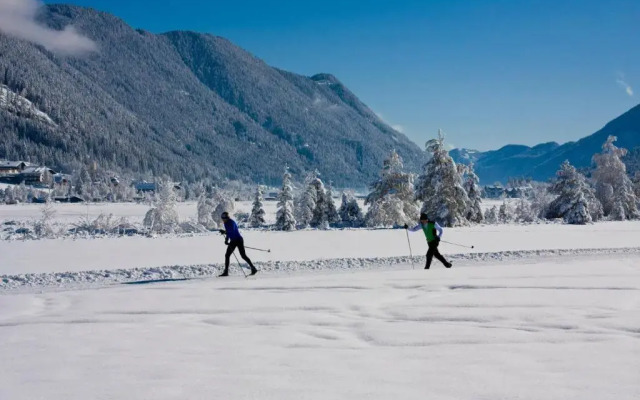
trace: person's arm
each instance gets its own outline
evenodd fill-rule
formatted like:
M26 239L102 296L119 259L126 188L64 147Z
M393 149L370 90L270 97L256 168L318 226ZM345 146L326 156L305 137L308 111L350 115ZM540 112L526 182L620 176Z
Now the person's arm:
M228 238L229 233L228 232L229 228L225 222L223 225L224 229L220 229L219 232L224 235L225 235L225 242Z
M409 226L405 224L406 228L407 229L412 232L415 232L421 230L422 228L421 224L417 224L417 225L411 228L407 227Z
M435 230L436 228L438 238L441 238L443 234L443 229L436 221L435 226Z

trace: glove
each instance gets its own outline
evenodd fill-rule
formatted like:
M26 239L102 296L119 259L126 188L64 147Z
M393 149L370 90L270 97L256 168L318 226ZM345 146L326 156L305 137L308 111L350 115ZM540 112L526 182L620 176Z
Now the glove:
M404 224L404 229L408 229L409 228L408 224Z
M225 235L226 233L227 232L223 229L221 229L219 230L220 234L221 234Z

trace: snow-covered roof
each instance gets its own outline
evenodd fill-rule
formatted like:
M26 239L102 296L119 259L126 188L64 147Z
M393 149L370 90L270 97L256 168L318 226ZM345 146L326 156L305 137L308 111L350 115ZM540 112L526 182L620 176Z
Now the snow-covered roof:
M54 173L54 171L49 168L45 167L26 167L22 172L22 174L41 174L47 172Z
M14 161L0 160L0 168L19 168L22 166L29 166L30 164L26 162L22 161Z

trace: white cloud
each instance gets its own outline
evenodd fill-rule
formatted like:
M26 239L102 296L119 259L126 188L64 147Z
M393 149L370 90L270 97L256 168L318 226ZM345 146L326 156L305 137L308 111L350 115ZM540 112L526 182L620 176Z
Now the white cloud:
M42 4L36 0L0 0L0 31L6 34L41 45L49 50L53 52L69 55L75 55L98 50L95 42L86 37L79 34L72 26L67 26L63 31L57 31L38 24L35 20L35 16Z
M633 89L625 80L625 78L623 74L619 72L617 80L616 81L626 92L629 96L633 96L634 94Z

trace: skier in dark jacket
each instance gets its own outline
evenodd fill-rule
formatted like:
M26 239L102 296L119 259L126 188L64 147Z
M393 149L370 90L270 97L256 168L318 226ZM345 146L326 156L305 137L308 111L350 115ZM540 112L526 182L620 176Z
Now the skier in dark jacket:
M426 237L428 245L428 251L426 255L426 264L425 269L429 269L434 256L443 263L446 268L451 268L452 264L449 262L439 253L438 248L441 237L443 233L443 229L437 222L429 220L428 216L424 212L420 216L420 220L419 224L412 228L411 228L405 223L404 228L412 232L422 230Z
M222 212L221 217L224 223L224 229L219 230L220 233L226 235L225 243L228 247L225 256L225 268L220 277L228 276L229 265L230 263L230 258L236 248L238 248L241 257L247 262L251 269L250 275L255 275L258 271L247 256L245 252L244 242L243 238L240 234L236 222L230 218L228 212Z

